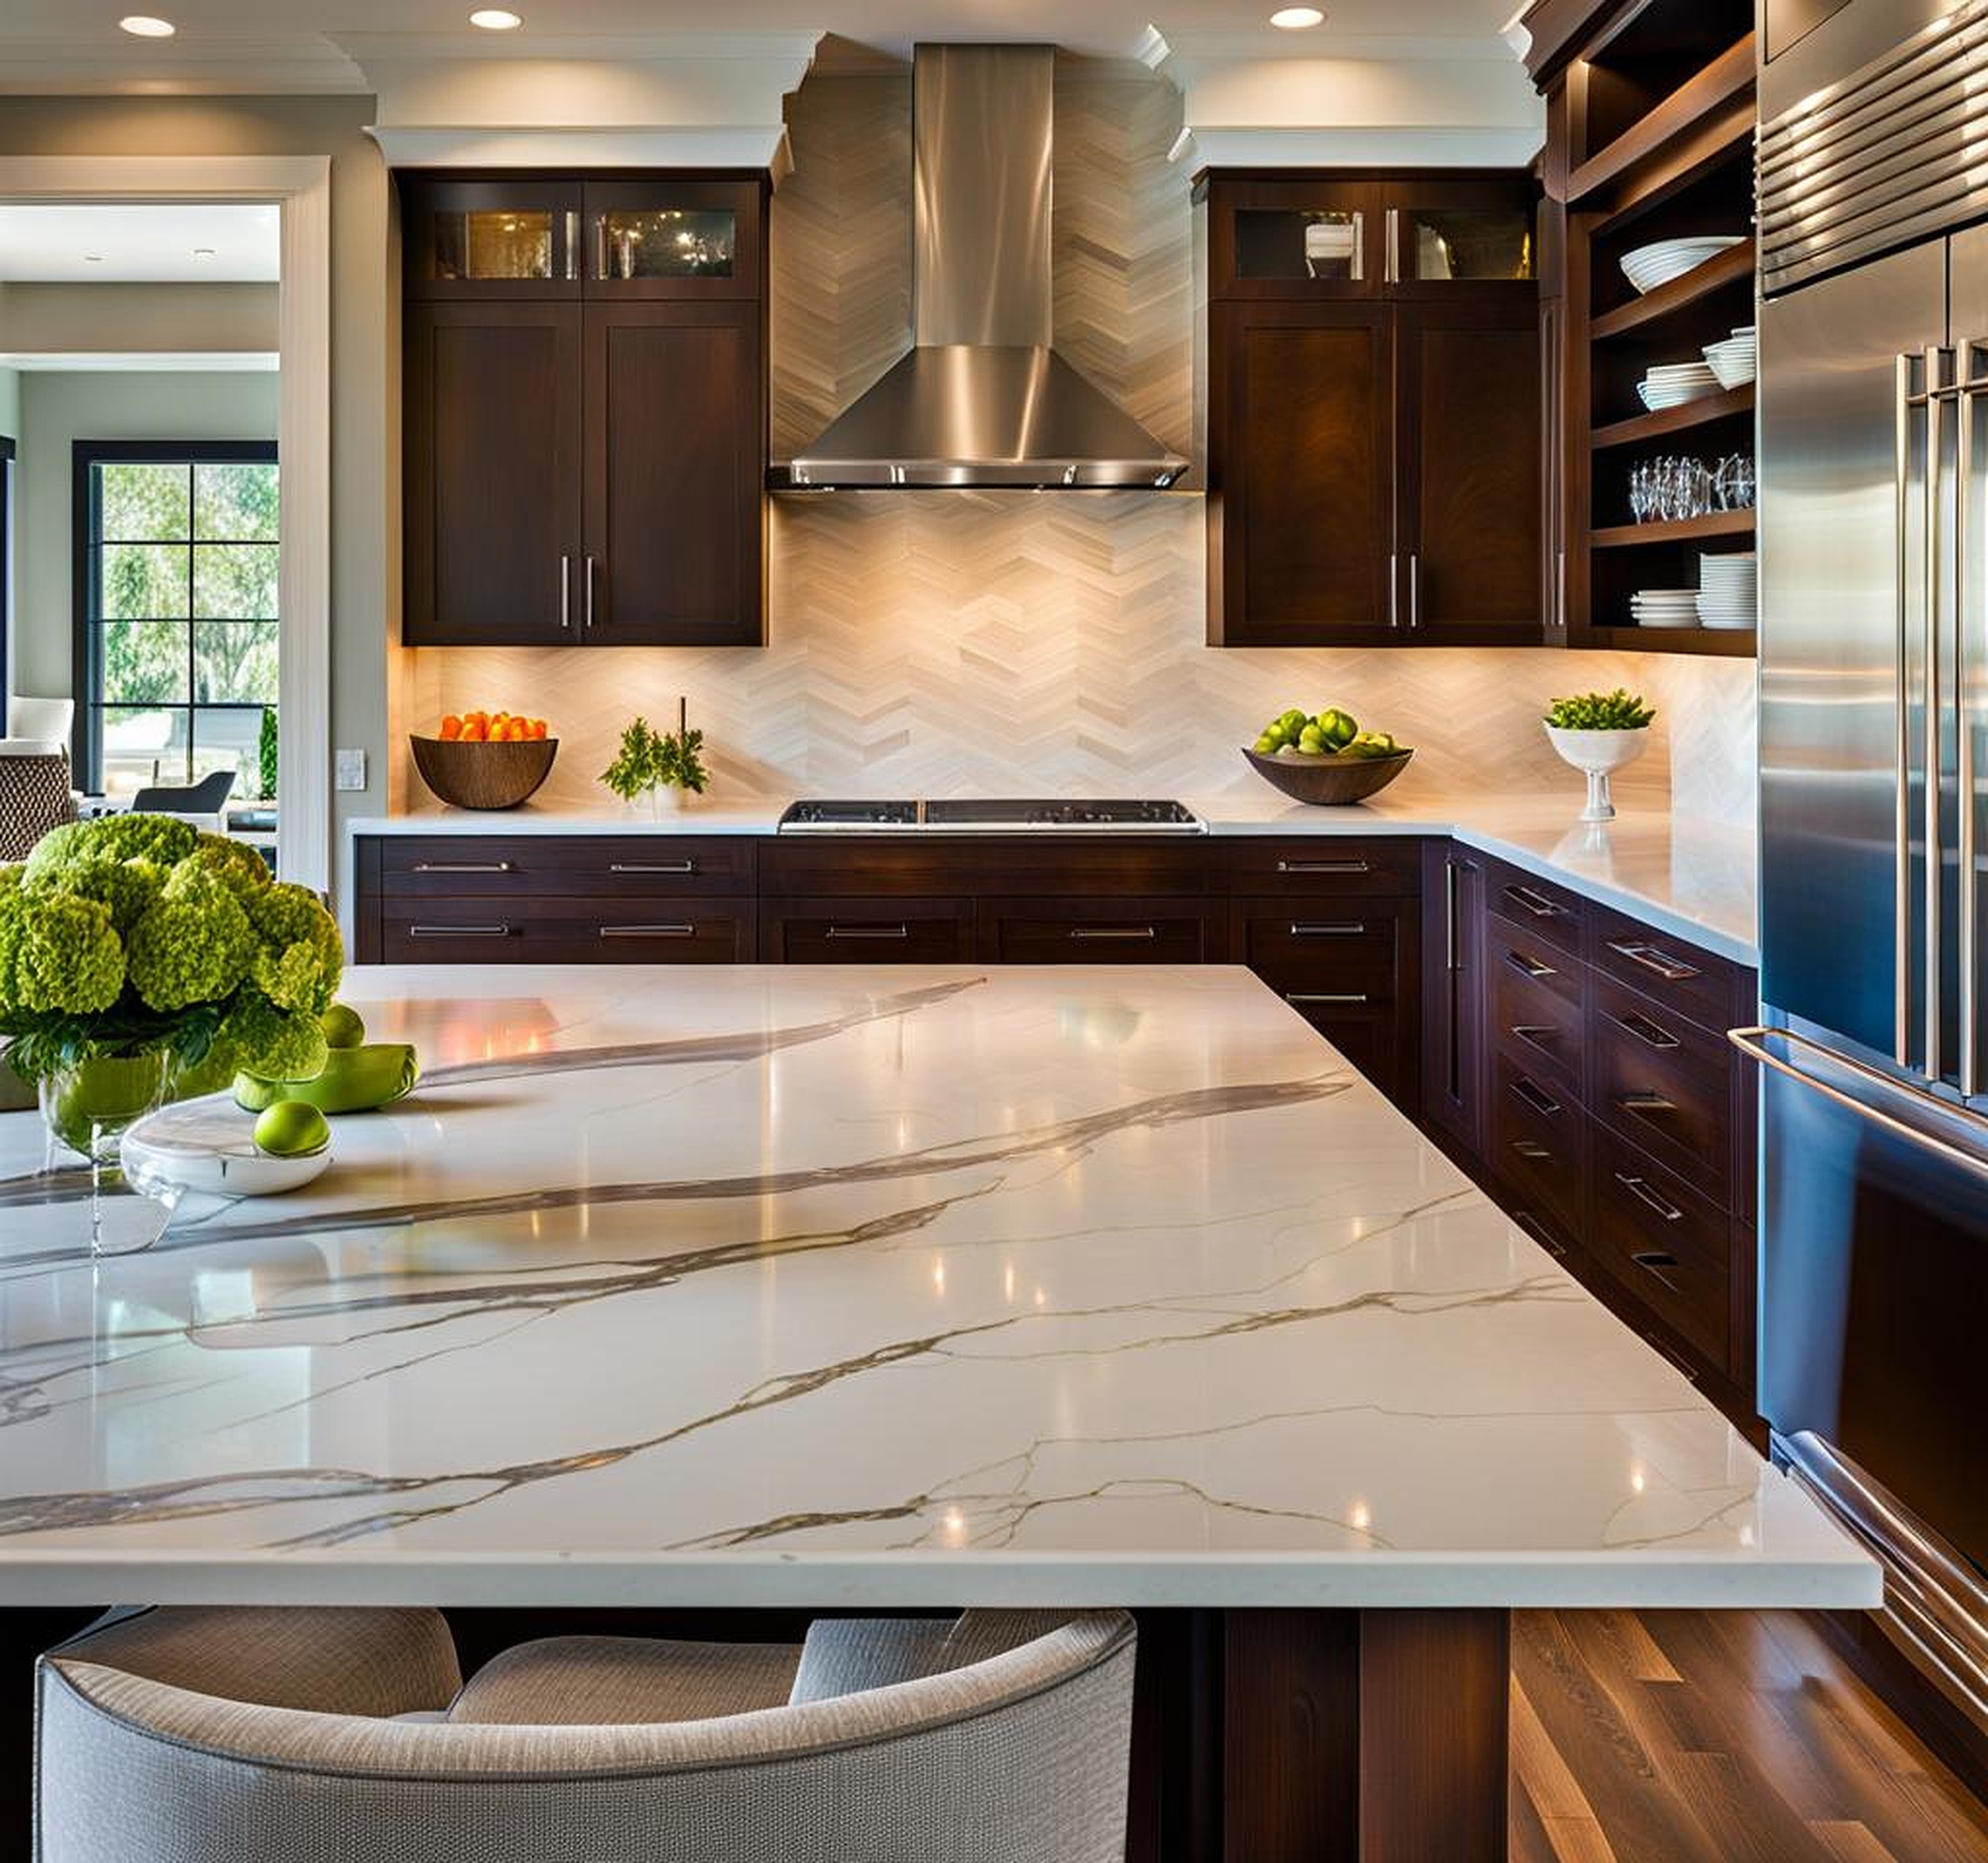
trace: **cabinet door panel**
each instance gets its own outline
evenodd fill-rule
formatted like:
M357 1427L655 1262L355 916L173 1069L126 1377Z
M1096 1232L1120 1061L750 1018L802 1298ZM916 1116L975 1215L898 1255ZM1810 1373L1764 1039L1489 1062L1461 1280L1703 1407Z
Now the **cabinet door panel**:
M1508 308L1475 303L1404 305L1399 311L1399 515L1405 574L1403 622L1412 639L1441 638L1455 642L1537 642L1543 630L1541 544L1539 332L1536 303L1523 296Z
M1391 576L1393 425L1392 313L1381 305L1220 304L1213 311L1215 364L1209 420L1210 638L1215 644L1304 644L1328 640L1382 642L1396 637Z
M587 306L585 351L586 455L584 638L594 645L759 644L764 638L765 413L760 309L749 303L596 303Z
M696 180L665 173L638 180L588 180L584 187L584 278L589 297L690 300L759 299L764 289L763 184L756 180Z
M1069 901L1055 904L1039 900L980 900L978 910L979 956L985 962L1036 964L1174 962L1194 964L1222 959L1221 927L1212 910L1199 901L1127 898Z
M410 644L544 644L575 639L570 605L580 554L580 306L572 303L464 301L409 305L405 327L405 596L403 637Z
M404 274L409 297L516 300L580 296L577 240L582 193L578 181L537 181L509 176L419 179L404 174L401 180Z
M793 963L885 963L962 962L973 955L974 908L971 900L855 897L786 900L763 909L760 922L760 951L766 962Z
M1487 1012L1485 878L1484 862L1454 844L1432 843L1427 850L1423 970L1426 980L1422 1015L1423 1115L1474 1158L1484 1150L1484 1029Z

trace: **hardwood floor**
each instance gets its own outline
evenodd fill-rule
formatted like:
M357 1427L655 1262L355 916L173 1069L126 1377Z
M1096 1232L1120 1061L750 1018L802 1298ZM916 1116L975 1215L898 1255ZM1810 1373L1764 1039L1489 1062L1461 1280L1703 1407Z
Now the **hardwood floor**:
M1988 1863L1988 1813L1841 1662L1810 1624L1794 1613L1518 1612L1512 1641L1513 1863Z

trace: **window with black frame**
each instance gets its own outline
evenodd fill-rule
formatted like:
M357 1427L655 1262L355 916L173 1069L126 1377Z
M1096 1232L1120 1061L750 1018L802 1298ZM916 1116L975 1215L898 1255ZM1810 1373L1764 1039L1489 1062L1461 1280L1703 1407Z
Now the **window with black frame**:
M80 774L88 790L117 797L153 784L189 784L220 768L235 770L235 799L258 796L264 714L275 715L278 690L279 476L274 442L77 442L75 446L76 656Z

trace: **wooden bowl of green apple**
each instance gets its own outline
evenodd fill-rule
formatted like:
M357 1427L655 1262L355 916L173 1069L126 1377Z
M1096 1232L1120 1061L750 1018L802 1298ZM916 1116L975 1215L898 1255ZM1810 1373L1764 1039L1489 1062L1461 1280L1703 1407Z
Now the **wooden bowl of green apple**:
M1344 806L1365 800L1387 786L1412 760L1413 750L1400 746L1388 732L1363 731L1351 715L1335 707L1310 717L1294 709L1270 721L1254 745L1243 748L1243 754L1258 774L1289 798L1309 806Z

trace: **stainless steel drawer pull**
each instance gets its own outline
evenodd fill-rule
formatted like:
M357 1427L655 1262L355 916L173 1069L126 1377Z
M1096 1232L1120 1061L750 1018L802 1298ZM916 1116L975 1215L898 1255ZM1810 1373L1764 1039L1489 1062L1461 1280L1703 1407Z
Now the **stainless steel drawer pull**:
M1622 1111L1638 1115L1658 1113L1674 1113L1679 1110L1675 1102L1660 1093L1644 1091L1619 1096L1616 1103Z
M1119 928L1105 927L1082 927L1072 928L1067 935L1074 941L1120 941L1147 942L1155 940L1158 935L1157 928L1151 926Z
M505 937L512 935L513 928L507 923L448 926L410 925L407 935L414 938Z
M658 924L655 925L603 926L599 928L599 936L603 939L625 938L685 938L695 936L697 927L692 924Z
M698 871L696 861L687 860L652 863L628 862L611 862L607 869L611 875L647 875L662 874L694 875Z
M1511 1025L1508 1033L1538 1050L1546 1048L1549 1040L1561 1032L1552 1025Z
M1679 1039L1638 1011L1631 1011L1625 1015L1614 1018L1623 1030L1651 1048L1660 1050L1675 1050L1680 1046Z
M419 862L412 870L418 874L453 875L489 874L508 874L515 870L514 863L506 860L494 862Z
M1563 1107L1528 1076L1521 1076L1511 1083L1510 1091L1525 1104L1546 1116L1556 1117L1563 1112Z
M1668 955L1659 948L1644 941L1609 941L1608 948L1620 956L1671 982L1685 982L1704 976L1702 969Z
M1526 1211L1514 1211L1511 1217L1528 1236L1556 1258L1565 1259L1569 1252L1567 1247L1555 1238L1543 1223Z
M1556 975L1555 968L1514 951L1507 951L1506 962L1527 978L1536 980Z
M1553 1155L1549 1148L1532 1139L1520 1139L1510 1142L1509 1149L1519 1157L1534 1161L1551 1161Z
M1613 1174L1616 1181L1666 1221L1675 1222L1683 1220L1684 1213L1651 1187L1646 1180L1640 1177L1616 1171ZM1667 1264L1676 1266L1674 1260Z
M1642 1336L1645 1343L1690 1383L1695 1385L1699 1382L1699 1371L1669 1347L1653 1333L1646 1332Z
M1352 921L1338 923L1292 923L1290 927L1290 935L1295 938L1343 936L1347 937L1365 935L1368 928L1364 922Z
M906 940L911 934L907 923L886 926L856 926L832 925L826 928L825 937L829 940L855 940L861 939Z
M1279 874L1355 874L1371 873L1372 869L1371 863L1364 860L1278 860L1276 869Z
M1529 887L1522 885L1514 885L1504 887L1505 895L1534 917L1554 918L1569 916L1568 909Z
M1371 1000L1368 993L1285 992L1284 1000L1294 1006L1311 1004L1332 1005L1365 1005Z
M1645 1251L1632 1254L1631 1257L1632 1263L1648 1274L1673 1293L1682 1293L1682 1289L1671 1271L1678 1268L1677 1256L1664 1251Z

